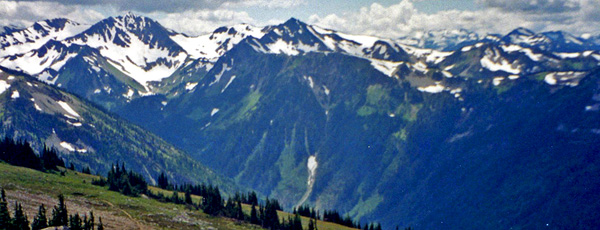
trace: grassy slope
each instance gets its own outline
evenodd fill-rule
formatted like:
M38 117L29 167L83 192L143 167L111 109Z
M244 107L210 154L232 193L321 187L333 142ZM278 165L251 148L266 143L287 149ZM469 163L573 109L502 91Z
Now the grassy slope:
M51 208L57 204L57 197L59 193L65 195L68 209L70 214L78 213L83 214L92 209L97 220L101 216L106 229L205 229L209 228L224 229L262 229L253 225L243 224L231 219L210 216L199 211L187 209L185 205L178 205L167 203L163 203L143 197L134 198L125 196L115 192L109 191L104 187L93 186L89 183L95 176L69 171L64 177L57 174L44 173L26 168L12 166L4 163L0 163L0 186L6 190L9 202L9 207L12 213L14 201L21 202L31 222L40 204L44 204L48 211L47 215L51 215ZM336 224L319 221L317 225L320 230L345 229L351 229ZM173 192L151 187L152 192L162 192L169 195ZM243 205L244 211L249 214L251 206ZM287 218L289 213L279 212L280 217ZM308 219L303 218L303 225L307 229ZM200 197L193 196L194 202L198 202Z

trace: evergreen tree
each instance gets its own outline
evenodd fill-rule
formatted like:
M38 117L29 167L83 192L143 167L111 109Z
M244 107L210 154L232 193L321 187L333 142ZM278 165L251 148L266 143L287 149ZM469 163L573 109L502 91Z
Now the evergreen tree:
M42 150L41 158L42 164L45 170L53 170L57 171L58 170L57 166L64 167L65 167L64 161L58 157L58 153L56 149L52 148L49 148L44 145L43 152Z
M12 219L9 212L7 204L6 195L4 189L1 190L0 207L0 229L11 229L12 225Z
M93 230L94 228L95 221L93 213L93 211L90 211L90 216L87 223L86 222L87 227L86 230Z
M75 171L75 167L73 163L70 163L69 169L73 171Z
M315 225L312 218L309 220L308 229L309 230L315 230Z
M293 219L288 223L290 224L289 229L294 230L303 230L302 227L301 219L299 214L295 214Z
M37 230L42 229L48 227L48 224L46 214L46 210L44 204L40 205L37 215L34 218L31 226L32 230Z
M241 220L243 221L245 218L242 208L241 201L239 200L237 201L236 212L236 219Z
M185 203L187 204L191 204L193 203L191 195L191 193L188 188L185 192Z
M160 188L164 189L168 189L169 185L168 179L165 173L163 172L162 171L157 180L157 186Z
M179 204L181 203L181 199L180 201L177 191L173 191L173 192L170 199L172 203Z
M82 227L82 221L79 215L80 214L74 214L76 215L71 215L69 219L69 226L70 230L83 230Z
M251 208L250 219L250 223L253 224L258 224L256 225L260 224L257 214L256 208L254 204L252 204Z
M67 208L64 201L64 197L61 193L58 197L59 198L59 202L58 206L55 206L52 211L52 217L49 223L50 226L64 226L68 225L69 218Z
M101 217L99 219L99 223L97 229L98 230L104 230L104 229Z
M16 230L29 230L29 222L27 217L25 213L23 212L22 207L20 203L15 202L14 215L13 219L12 220L12 228Z

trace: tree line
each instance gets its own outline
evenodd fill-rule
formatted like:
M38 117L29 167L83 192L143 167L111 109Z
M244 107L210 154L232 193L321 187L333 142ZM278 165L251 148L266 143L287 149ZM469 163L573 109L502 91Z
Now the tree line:
M59 157L56 149L44 146L39 156L36 154L27 141L16 141L8 137L6 137L0 141L0 161L3 161L12 165L30 168L41 171L57 171L59 167L65 167L64 161Z
M66 226L73 230L103 230L104 228L101 217L96 225L94 215L92 211L89 212L89 216L85 213L82 217L77 213L70 216L62 194L58 196L58 204L53 207L50 218L47 217L47 212L45 207L43 204L38 207L38 212L34 217L30 225L30 223L27 216L23 210L21 203L15 202L12 218L8 208L8 199L7 201L5 190L1 189L0 206L0 230L38 230L54 226Z

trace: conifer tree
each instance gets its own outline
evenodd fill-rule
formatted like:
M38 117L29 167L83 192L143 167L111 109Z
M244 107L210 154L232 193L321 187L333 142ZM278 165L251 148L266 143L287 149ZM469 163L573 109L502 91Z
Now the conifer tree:
M256 225L260 224L259 219L257 215L257 213L256 208L254 204L253 203L251 207L250 220L251 224L258 224Z
M188 204L192 204L193 202L191 196L191 191L190 193L189 189L186 189L185 194L185 203Z
M64 226L68 224L69 219L67 208L64 201L64 197L61 193L58 197L59 198L59 202L58 206L55 206L52 211L52 217L49 224L51 226Z
M99 219L99 223L97 229L98 230L104 230L104 229L101 217Z
M1 190L0 207L0 229L11 229L12 225L12 219L9 212L7 204L6 195L4 189Z
M242 220L246 219L244 218L244 214L242 208L241 201L239 200L237 201L236 212L236 219L244 221Z
M83 230L82 227L82 221L79 215L79 214L76 213L75 215L71 215L69 219L69 226L70 230Z
M29 230L29 222L25 213L23 212L21 204L17 202L15 202L15 206L14 211L15 214L13 219L12 220L12 229L19 230Z
M40 205L37 215L34 218L31 226L32 230L37 230L42 229L48 227L48 224L46 214L46 210L44 204Z
M94 226L95 222L94 224L95 221L93 213L93 211L90 211L89 225L90 229L91 230L93 230Z
M170 186L169 185L168 179L164 172L161 172L161 173L158 178L157 183L157 185L159 188L166 189Z

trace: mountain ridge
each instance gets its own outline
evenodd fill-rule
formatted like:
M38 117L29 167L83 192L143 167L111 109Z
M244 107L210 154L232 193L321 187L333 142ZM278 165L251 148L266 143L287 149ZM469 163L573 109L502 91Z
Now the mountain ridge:
M164 39L186 44L173 48L186 58L172 59L167 50L148 61L137 61L122 55L110 58L106 50L127 48L138 35L126 32L115 46L89 46L82 43L78 54L70 57L66 51L52 53L63 62L40 61L43 79L94 102L132 122L153 132L189 153L192 158L207 165L238 183L280 200L285 208L293 208L301 200L320 209L336 208L353 217L380 222L385 226L397 225L436 229L450 226L463 229L534 228L547 224L568 228L574 217L593 216L593 199L588 203L569 194L590 194L582 183L571 176L598 173L588 162L594 162L599 108L597 89L600 50L595 48L594 37L578 38L562 33L535 33L520 27L506 35L476 35L468 31L430 33L415 46L403 44L401 39L384 39L371 36L353 35L322 28L292 18L282 24L258 28L247 25L218 28L210 34L194 38L165 29L159 31ZM142 63L147 67L166 66L165 74L147 81L140 81L144 74L133 76L124 65ZM569 200L574 205L541 213L531 211L545 201L555 205L559 199ZM6 58L0 59L0 65L18 66L18 58ZM142 42L140 53L131 54L140 57L153 45ZM585 218L582 227L593 225L595 221ZM115 38L112 33L105 33L108 42ZM442 44L448 49L429 49ZM551 181L566 181L563 187ZM546 146L544 139L557 141ZM570 161L562 152L572 154ZM557 193L551 199L550 188ZM51 63L60 63L53 70Z

